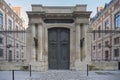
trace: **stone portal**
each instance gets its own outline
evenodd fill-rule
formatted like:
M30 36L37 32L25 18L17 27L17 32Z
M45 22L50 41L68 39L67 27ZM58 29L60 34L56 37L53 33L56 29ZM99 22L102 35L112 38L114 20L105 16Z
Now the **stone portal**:
M29 18L29 25L28 30L32 33L28 33L27 38L27 59L30 65L31 64L32 65L32 69L36 70L40 70L44 71L50 69L66 69L79 70L83 70L87 69L86 66L89 62L91 57L90 56L91 49L89 44L90 40L88 39L87 32L88 27L89 23L90 11L86 11L86 5L67 6L48 6L36 5L32 5L32 11L28 11L27 13Z

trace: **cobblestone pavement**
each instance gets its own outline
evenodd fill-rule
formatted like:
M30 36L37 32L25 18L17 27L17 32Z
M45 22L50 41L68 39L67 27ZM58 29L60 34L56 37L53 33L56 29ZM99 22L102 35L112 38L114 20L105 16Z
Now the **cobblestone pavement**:
M89 76L86 75L86 71L71 71L67 70L69 71L65 70L48 70L50 71L42 72L32 72L32 77L29 77L29 72L27 71L15 71L15 80L120 80L120 71L89 71ZM12 72L10 71L0 71L0 80L12 80Z

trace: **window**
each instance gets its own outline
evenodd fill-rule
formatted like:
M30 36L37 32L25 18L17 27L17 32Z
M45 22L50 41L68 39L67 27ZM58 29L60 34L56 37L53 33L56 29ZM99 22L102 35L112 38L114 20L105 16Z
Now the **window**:
M105 30L109 29L109 20L106 20L105 23Z
M0 49L0 57L3 57L3 49Z
M105 41L105 47L108 47L109 43L108 41Z
M0 13L0 28L3 28L3 15L4 14Z
M95 46L93 46L93 50L95 50Z
M101 36L101 31L100 33L101 29L101 26L99 26L98 29L99 33L98 34L99 39Z
M117 38L114 38L114 44L119 44L119 37L115 37Z
M24 58L24 53L22 51L22 56L20 57Z
M16 48L18 48L18 44L16 44Z
M23 47L25 46L21 45L21 49L23 49Z
M12 30L12 22L9 18L8 21L8 30Z
M114 49L114 57L119 57L119 49Z
M17 31L19 30L17 24L16 27L16 31ZM18 38L18 31L17 33L16 35Z
M106 20L105 23L105 30L106 30L105 34L107 34L107 30L109 29L109 20Z
M16 51L16 58L19 58L19 53L20 52Z
M109 51L105 51L105 59L106 61L109 60Z
M12 57L13 53L12 55L12 50L9 50L9 55L8 60L10 63L13 59Z
M1 36L0 38L0 44L4 43L3 42L3 38Z
M95 31L94 29L93 36L93 40L95 40Z
M116 12L114 19L115 29L118 28L120 28L120 10L117 14Z
M101 49L101 43L98 44L99 49Z

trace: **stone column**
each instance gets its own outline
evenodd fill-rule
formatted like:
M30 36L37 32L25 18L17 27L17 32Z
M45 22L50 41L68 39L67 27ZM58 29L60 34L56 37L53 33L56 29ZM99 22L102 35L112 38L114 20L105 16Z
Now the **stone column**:
M43 28L42 30L43 27L42 24L38 24L38 59L39 61L42 60L43 52L43 44L42 46L43 42L43 33L42 35L43 31L42 33Z
M31 24L31 43L30 41L31 45L31 55L32 61L35 61L36 55L36 51L34 39L35 35L35 24Z
M81 38L80 33L80 24L76 24L76 56L79 61L80 59L80 36Z

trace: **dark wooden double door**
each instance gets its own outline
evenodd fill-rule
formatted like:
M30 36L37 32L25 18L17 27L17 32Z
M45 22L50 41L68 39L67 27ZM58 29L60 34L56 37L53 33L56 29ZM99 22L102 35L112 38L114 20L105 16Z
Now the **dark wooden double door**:
M49 29L48 32L48 59L49 69L69 69L70 57L70 33L69 29L63 28L51 28L53 29Z

